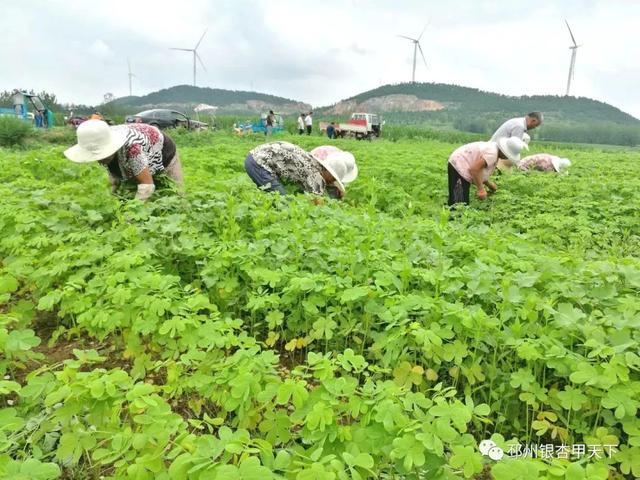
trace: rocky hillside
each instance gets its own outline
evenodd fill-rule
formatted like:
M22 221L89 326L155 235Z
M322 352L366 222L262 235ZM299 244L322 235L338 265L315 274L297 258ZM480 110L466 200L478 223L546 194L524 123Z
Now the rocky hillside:
M254 92L196 87L185 85L181 85L158 91L144 96L130 96L117 99L103 106L124 113L132 113L153 108L166 108L189 112L197 105L202 103L218 107L217 114L254 114L264 112L270 109L283 114L291 114L311 110L311 105L282 97Z
M610 122L623 125L640 126L640 120L609 104L588 98L544 95L514 97L455 85L427 83L404 83L393 85L385 85L341 101L333 105L318 109L318 113L326 115L346 115L355 111L365 111L375 113L393 112L392 117L417 120L422 117L440 112L438 115L444 117L471 116L479 115L483 117L495 115L501 118L507 115L521 115L534 110L543 111L548 118L568 122ZM411 120L406 123L415 123Z
M356 99L344 100L324 110L328 114L341 115L355 111L374 112L388 112L392 111L401 112L424 111L437 111L445 109L445 105L437 101L418 98L416 95L398 94L391 94L378 97L369 98L360 102Z

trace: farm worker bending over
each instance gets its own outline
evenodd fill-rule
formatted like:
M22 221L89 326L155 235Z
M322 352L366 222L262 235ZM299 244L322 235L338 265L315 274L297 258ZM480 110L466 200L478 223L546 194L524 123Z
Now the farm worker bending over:
M571 165L571 161L569 159L543 153L529 156L522 159L518 166L519 169L523 171L528 171L535 170L545 172L549 172L566 173L566 169Z
M520 159L520 153L523 148L528 148L522 140L516 137L498 139L498 142L476 142L461 146L451 154L448 164L448 177L449 195L448 204L462 203L469 204L469 191L471 182L477 187L477 197L481 200L486 199L487 193L484 188L485 184L490 190L495 192L497 188L496 184L490 181L489 178L495 169L499 159L507 159L516 165Z
M245 168L249 176L258 187L267 191L275 191L283 195L287 195L280 181L287 181L298 185L304 192L319 195L324 194L328 185L336 186L336 195L339 199L345 196L345 184L355 179L357 175L357 168L354 160L352 164L344 161L344 152L338 152L328 155L324 159L318 158L299 147L290 143L281 141L263 144L250 151L245 161ZM315 199L314 203L320 203L319 199Z
M67 158L76 163L98 162L107 169L114 194L122 181L131 181L137 183L136 199L147 200L155 190L154 177L164 172L182 188L183 182L182 169L174 141L155 127L144 124L130 124L110 127L102 120L87 120L78 126L77 132L78 144L68 149L64 153Z

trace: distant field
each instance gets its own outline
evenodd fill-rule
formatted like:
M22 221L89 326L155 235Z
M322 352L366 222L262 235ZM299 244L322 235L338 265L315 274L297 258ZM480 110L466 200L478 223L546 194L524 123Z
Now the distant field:
M497 176L498 193L453 213L446 209L446 160L461 138L444 134L439 139L334 141L357 157L360 173L343 202L329 200L316 208L304 194L286 200L259 192L243 171L243 158L264 136L234 137L225 133L174 133L184 166L188 193L180 198L166 185L146 204L109 194L105 172L97 165L74 165L61 155L74 133L59 129L21 150L0 149L0 442L0 478L75 479L448 479L607 479L640 477L640 320L640 236L638 225L640 190L637 149L531 144L532 152L550 149L574 161L569 175L515 173ZM320 136L278 136L310 149L328 141ZM480 453L479 443L490 438L505 455L500 461Z

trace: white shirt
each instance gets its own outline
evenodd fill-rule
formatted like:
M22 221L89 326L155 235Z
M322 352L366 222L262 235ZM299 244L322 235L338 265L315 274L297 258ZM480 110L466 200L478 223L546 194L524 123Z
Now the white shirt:
M312 126L312 117L311 115L307 115L305 118L305 124L308 126Z
M526 117L520 117L518 118L513 118L503 123L496 131L491 138L491 141L496 142L501 138L505 138L516 137L522 139L524 134L528 130L527 128Z

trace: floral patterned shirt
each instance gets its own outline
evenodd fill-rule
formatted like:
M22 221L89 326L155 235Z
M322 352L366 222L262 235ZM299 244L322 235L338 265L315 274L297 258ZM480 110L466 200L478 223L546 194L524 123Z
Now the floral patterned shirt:
M322 168L318 161L310 154L298 146L287 142L278 141L261 145L251 150L250 154L256 163L282 180L294 183L301 187L306 192L321 195L325 192L326 184L321 174Z
M547 154L538 154L524 157L518 165L519 169L524 171L535 170L546 172L555 172L555 169L553 165L552 160L554 156Z
M163 153L164 136L160 130L154 126L143 124L131 124L111 127L113 129L122 132L126 137L125 143L116 153L116 159L110 163L107 167L111 174L120 179L128 180L137 176L147 167L152 175L164 170L162 151Z

